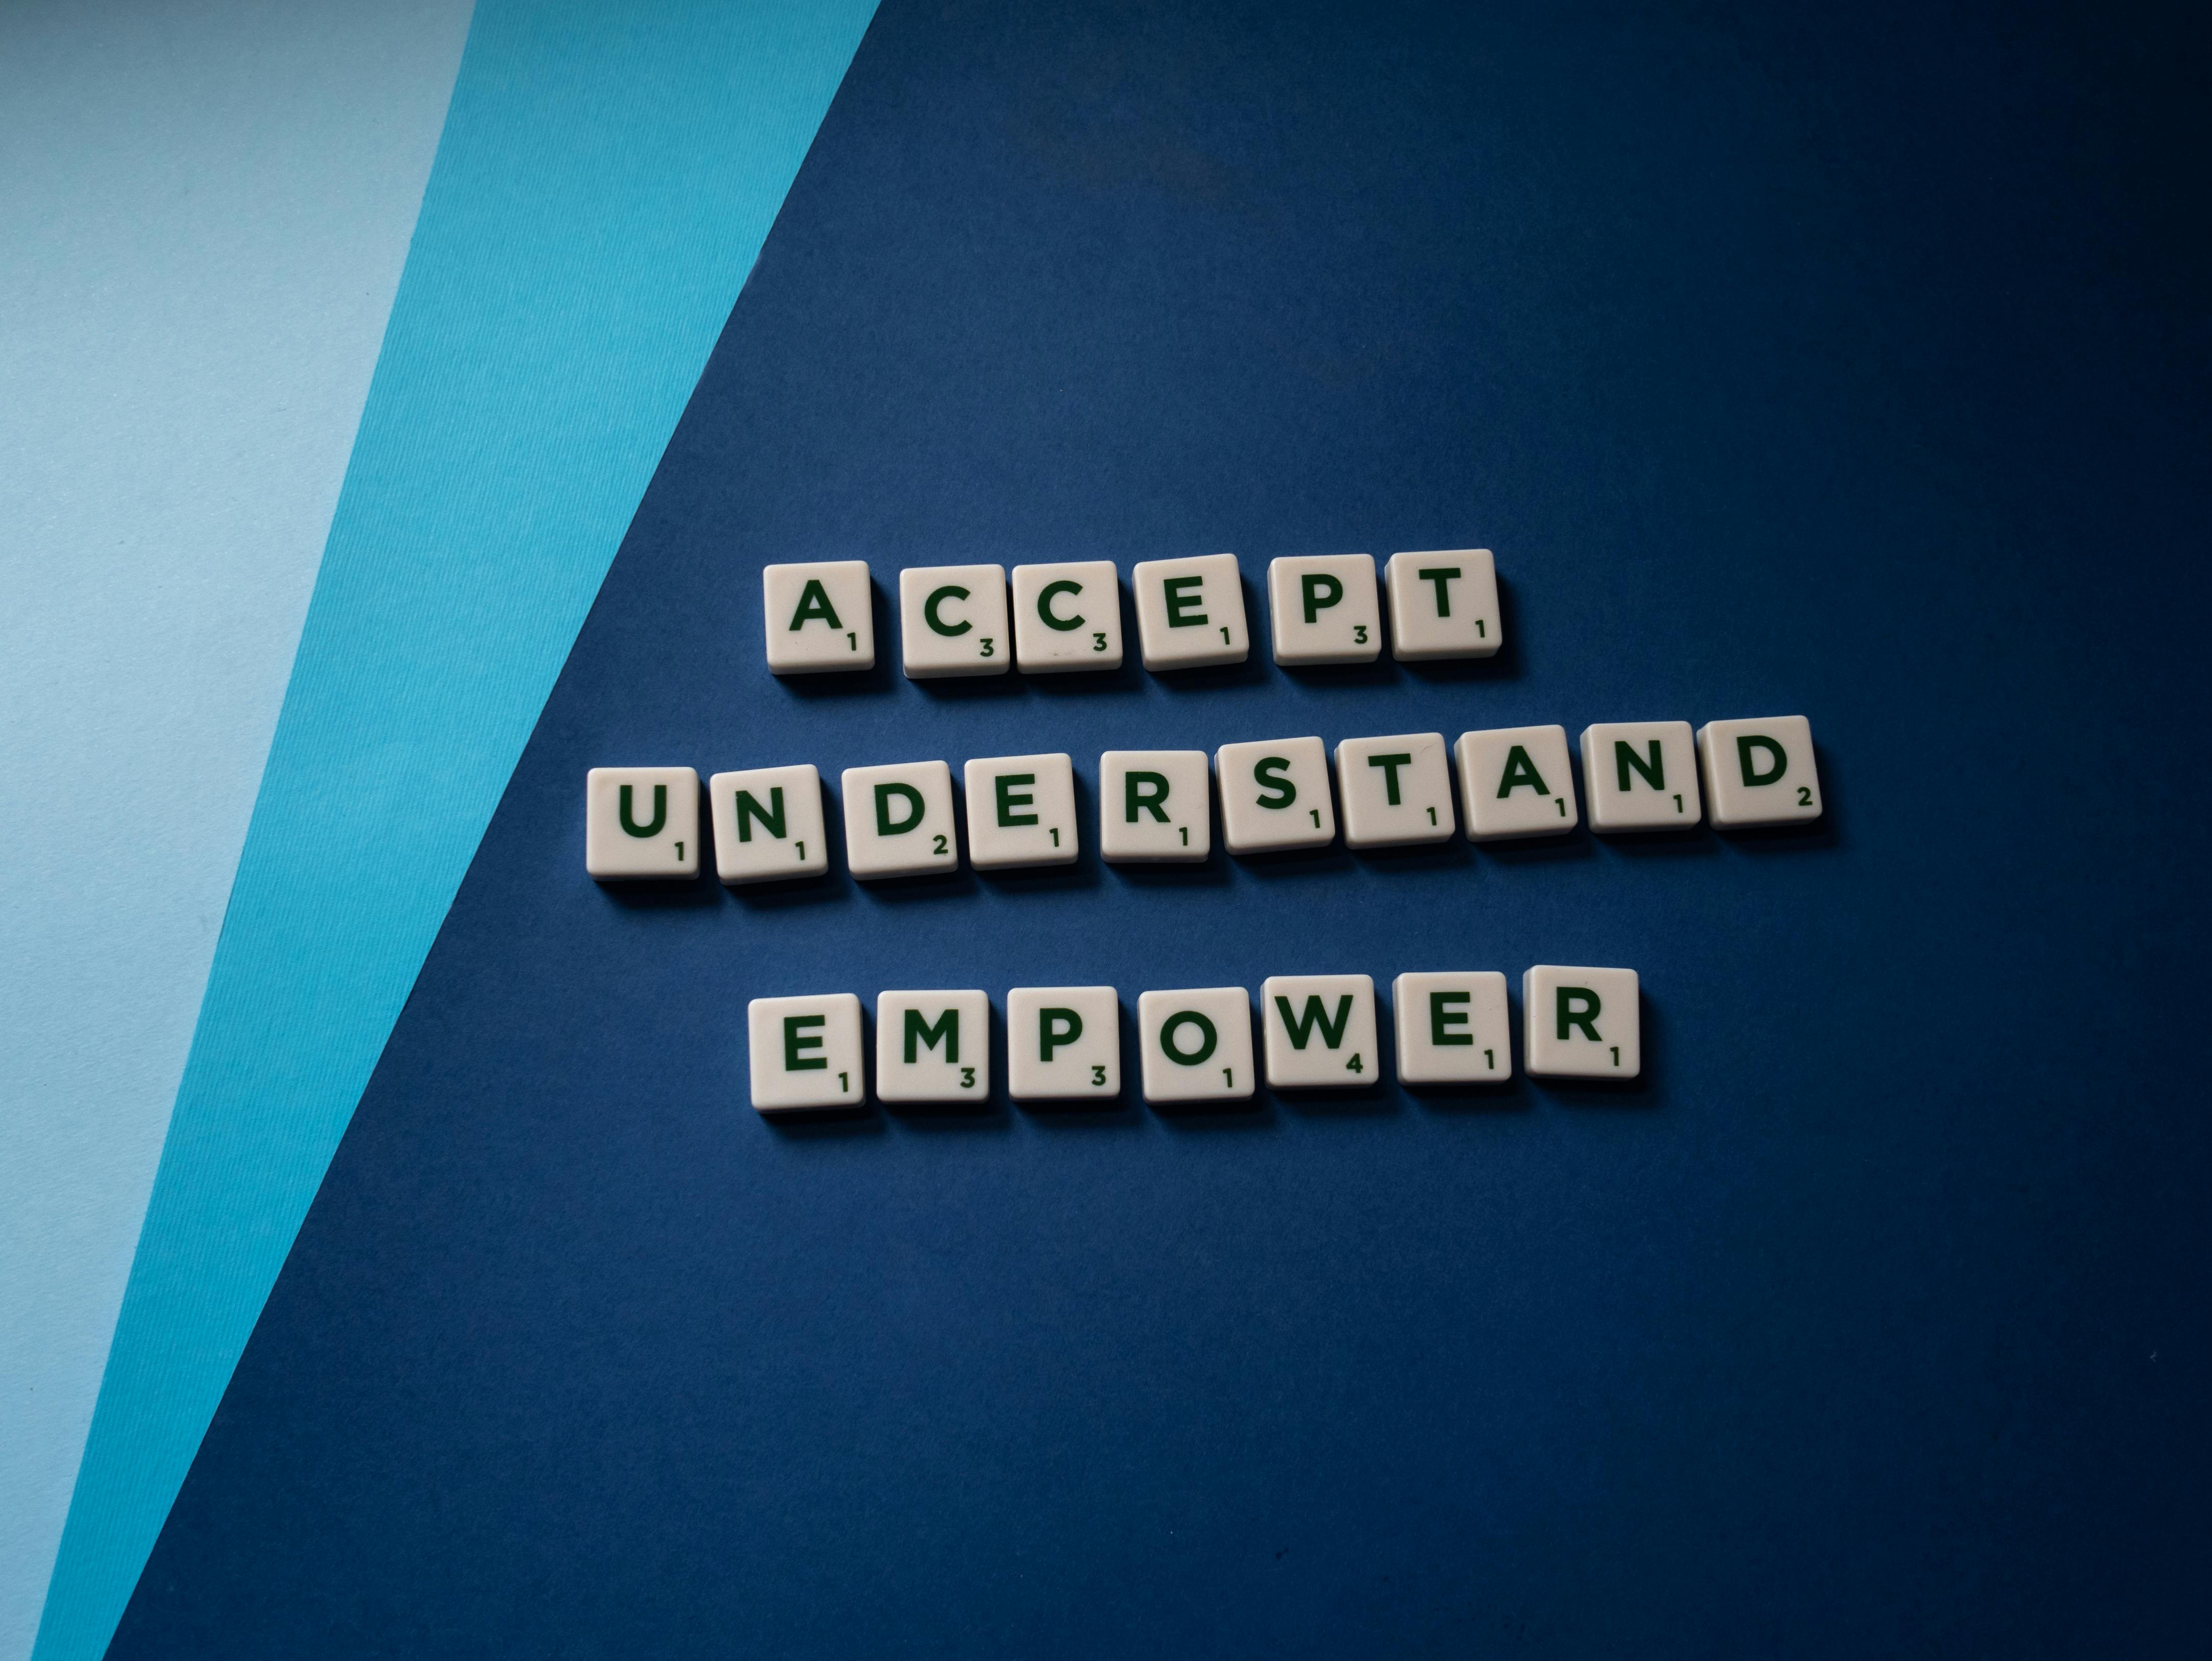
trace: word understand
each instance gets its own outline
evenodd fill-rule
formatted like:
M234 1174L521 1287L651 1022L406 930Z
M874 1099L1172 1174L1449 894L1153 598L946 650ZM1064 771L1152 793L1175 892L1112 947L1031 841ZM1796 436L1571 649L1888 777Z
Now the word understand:
M1141 1091L1148 1104L1173 1105L1240 1101L1253 1097L1261 1075L1273 1091L1371 1088L1381 1074L1374 983L1367 975L1270 977L1261 987L1261 1045L1256 1059L1249 995L1243 987L1142 992L1137 1011ZM860 998L844 993L753 1000L747 1008L751 1103L761 1113L860 1108L867 1100L867 1045ZM1121 1096L1121 1001L1113 986L1012 989L1006 996L1007 1095L1017 1103L1103 1102ZM1514 1074L1505 976L1497 971L1401 973L1391 984L1396 1078L1414 1086L1502 1084ZM875 1007L874 1098L885 1104L983 1103L992 1093L989 1000L981 990L881 992ZM1634 970L1534 965L1522 975L1524 1068L1532 1076L1632 1080L1640 1074L1639 980Z
M978 564L902 569L897 599L904 672L909 678L1116 670L1124 661L1118 569L1110 560L1018 565ZM1379 581L1370 554L1282 557L1270 561L1267 584L1275 662L1288 666L1374 662L1382 650L1386 595L1393 656L1401 661L1487 657L1503 640L1493 555L1481 549L1392 555ZM769 564L762 571L767 664L778 675L870 670L875 663L871 571L865 561ZM1226 554L1137 563L1131 572L1143 666L1154 672L1243 663L1251 647L1237 558Z
M1098 851L1109 863L1199 862L1210 857L1216 784L1224 845L1235 855L1328 846L1341 830L1349 848L1381 849L1444 841L1460 832L1474 843L1568 833L1581 821L1565 729L1556 725L1463 733L1449 751L1440 733L1345 739L1335 747L1334 777L1323 739L1313 736L1223 745L1211 758L1202 751L1108 751L1098 758ZM1808 720L1795 716L1711 721L1694 733L1686 721L1593 724L1580 735L1580 757L1592 830L1610 835L1712 824L1729 829L1808 821L1823 811ZM841 778L846 864L858 879L955 872L963 858L952 770L943 759L845 769ZM830 861L822 778L811 763L717 773L708 782L717 873L732 885L823 875ZM691 767L591 769L586 780L586 870L599 879L694 879L699 872L699 776ZM1073 765L1066 752L969 759L963 768L967 861L977 870L1069 864L1079 853Z

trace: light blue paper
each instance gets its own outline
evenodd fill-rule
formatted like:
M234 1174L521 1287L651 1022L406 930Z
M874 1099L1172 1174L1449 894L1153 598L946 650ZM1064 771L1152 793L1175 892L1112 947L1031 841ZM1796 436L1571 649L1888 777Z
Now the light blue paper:
M303 632L148 1211L37 1643L41 1661L91 1661L105 1646L323 1173L623 532L872 11L872 0L617 4L487 0L478 8Z
M0 1661L28 1655L233 876L466 33L470 0L248 0L161 6L19 0L0 9L0 808L8 827L0 906Z

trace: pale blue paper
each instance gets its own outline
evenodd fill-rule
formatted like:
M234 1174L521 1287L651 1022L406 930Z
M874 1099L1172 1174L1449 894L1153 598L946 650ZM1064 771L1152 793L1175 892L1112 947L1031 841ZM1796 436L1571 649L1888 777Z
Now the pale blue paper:
M17 0L0 7L0 811L5 827L0 948L0 1661L28 1655L220 925L323 549L462 52L470 0L216 0L202 5Z
M148 1211L37 1643L40 1661L93 1661L106 1644L344 1127L654 466L872 11L872 0L631 4L484 0L477 10L301 642Z

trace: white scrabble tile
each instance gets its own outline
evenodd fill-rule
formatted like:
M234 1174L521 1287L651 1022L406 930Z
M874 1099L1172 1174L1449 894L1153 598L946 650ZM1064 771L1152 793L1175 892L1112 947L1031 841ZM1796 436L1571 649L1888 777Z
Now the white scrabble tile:
M1222 745L1216 757L1226 848L1234 855L1324 845L1334 840L1335 823L1325 749L1318 736Z
M1581 742L1584 788L1589 796L1591 829L1600 832L1662 830L1698 825L1702 815L1694 739L1686 721L1593 724L1583 732Z
M699 870L698 777L693 768L594 768L587 773L586 843L587 873L596 879L692 879Z
M871 581L868 565L862 560L766 565L763 569L766 659L773 673L787 674L872 669L875 661Z
M1640 1071L1639 980L1634 970L1538 965L1525 970L1522 984L1524 1018L1523 1065L1531 1075L1632 1080Z
M1078 857L1078 830L1072 761L1064 752L969 760L963 766L969 861L976 869L1068 864Z
M951 771L948 764L939 760L844 770L841 781L848 867L855 878L865 879L953 871L960 863Z
M1249 640L1238 564L1234 554L1226 554L1139 563L1133 568L1132 579L1143 665L1149 672L1243 662L1248 654Z
M1365 1088L1377 1082L1379 1060L1372 978L1365 975L1270 977L1261 985L1261 998L1267 1080L1271 1088Z
M747 1006L751 1101L759 1112L859 1106L866 1101L861 1008L858 996L849 994L755 999Z
M1467 837L1475 842L1561 834L1574 829L1580 820L1565 727L1553 725L1468 732L1461 735L1455 746Z
M1208 756L1199 751L1105 751L1099 760L1100 849L1107 862L1201 862L1210 855L1211 777Z
M1488 549L1422 552L1399 552L1388 560L1384 571L1394 657L1401 662L1486 657L1497 652L1503 638L1493 558Z
M1121 1092L1118 995L1111 986L1015 989L1006 995L1006 1019L1009 1095L1018 1103L1114 1098Z
M983 1103L989 1098L989 1005L984 992L975 991L884 991L878 995L876 1008L876 1098L881 1103Z
M1506 977L1498 971L1401 972L1392 983L1397 1077L1405 1084L1418 1086L1494 1083L1509 1081L1513 1072Z
M1337 782L1348 847L1378 848L1437 842L1450 838L1455 830L1450 776L1443 735L1432 733L1342 740L1336 751Z
M725 885L734 885L823 874L828 867L823 789L816 767L807 764L725 772L712 776L708 786L718 875Z
M994 564L904 569L900 575L900 603L903 672L912 680L1006 673L1012 663L1004 567Z
M1241 1100L1253 1096L1255 1085L1249 996L1243 987L1143 992L1139 1001L1142 1090L1148 1102L1155 1104Z
M1285 666L1371 662L1380 657L1382 627L1374 559L1368 554L1278 557L1269 562L1268 585L1274 661Z
M1787 824L1818 818L1823 806L1808 719L1802 716L1714 721L1697 731L1696 742L1711 824L1725 828Z
M1018 565L1012 571L1012 621L1018 667L1025 673L1115 670L1121 666L1123 654L1117 568L1109 561Z

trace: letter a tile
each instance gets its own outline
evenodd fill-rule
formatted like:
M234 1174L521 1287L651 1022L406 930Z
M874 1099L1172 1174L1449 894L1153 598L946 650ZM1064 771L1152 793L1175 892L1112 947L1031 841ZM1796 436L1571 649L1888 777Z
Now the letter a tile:
M1455 747L1468 840L1478 842L1564 834L1579 824L1567 738L1563 726L1552 725L1462 733Z
M862 560L768 565L763 568L766 658L770 670L778 675L867 670L875 663L870 568Z

